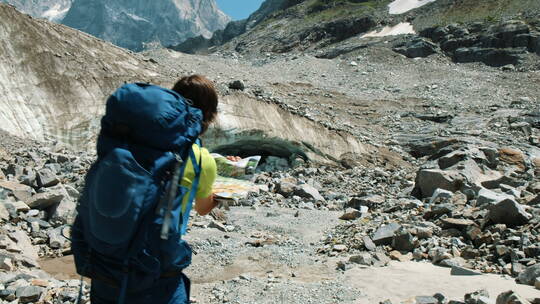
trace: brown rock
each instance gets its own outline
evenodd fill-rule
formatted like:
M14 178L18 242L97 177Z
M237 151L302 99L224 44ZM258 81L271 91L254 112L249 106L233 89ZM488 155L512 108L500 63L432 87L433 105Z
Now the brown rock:
M9 191L12 192L15 197L16 198L21 201L27 201L32 195L32 188L28 186L20 184L15 182L9 181L1 181L0 179L0 187Z
M476 225L474 221L466 219L446 218L441 220L442 223L444 227L452 228L456 228L460 229L465 228Z
M511 165L515 165L517 167L522 170L525 170L526 166L525 165L525 158L522 152L518 150L506 147L507 148L501 148L499 151L499 160L506 163Z

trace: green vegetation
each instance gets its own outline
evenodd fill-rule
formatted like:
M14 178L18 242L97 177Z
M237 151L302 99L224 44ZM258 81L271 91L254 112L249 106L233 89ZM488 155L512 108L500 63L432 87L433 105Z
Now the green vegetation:
M482 21L494 23L511 18L515 18L521 15L533 12L540 12L540 1L536 0L484 0L480 1L474 0L463 0L461 1L455 1L445 6L436 6L428 11L421 12L415 21L415 25L421 27L433 26L438 24L443 25L454 23L466 23L478 21Z
M376 10L386 7L391 0L313 0L307 2L307 18L316 21L327 21L343 17L358 16L372 13Z

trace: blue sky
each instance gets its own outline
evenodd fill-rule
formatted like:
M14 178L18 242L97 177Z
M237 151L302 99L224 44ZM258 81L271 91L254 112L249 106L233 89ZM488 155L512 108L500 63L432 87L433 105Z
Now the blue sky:
M238 20L247 18L248 16L259 8L261 4L264 0L216 0L219 7L224 13L228 15L234 20Z

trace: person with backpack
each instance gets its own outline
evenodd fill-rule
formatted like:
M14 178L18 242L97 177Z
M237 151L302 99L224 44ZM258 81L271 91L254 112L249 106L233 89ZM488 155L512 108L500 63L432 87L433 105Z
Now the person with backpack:
M212 192L212 185L216 178L216 164L207 150L201 147L198 138L214 120L217 114L218 97L213 83L201 75L192 75L179 80L171 90L152 85L140 83L127 84L121 87L108 98L97 143L97 159L87 174L72 231L72 249L78 274L91 278L91 291L90 296L92 304L127 303L180 304L189 303L190 281L182 271L191 263L192 250L181 236L186 233L192 202L196 211L202 215L209 213L216 205ZM82 295L82 286L79 301Z

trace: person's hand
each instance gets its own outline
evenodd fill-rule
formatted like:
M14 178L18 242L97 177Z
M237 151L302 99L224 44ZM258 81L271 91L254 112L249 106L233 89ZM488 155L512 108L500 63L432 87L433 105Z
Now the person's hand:
M242 158L238 156L226 156L226 159L233 162L237 162L241 160Z

